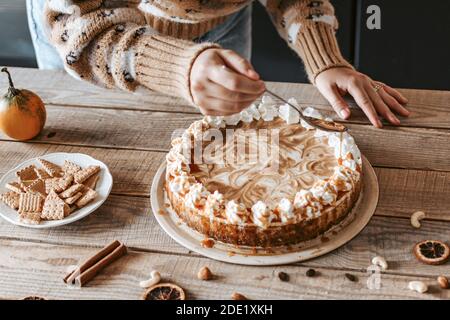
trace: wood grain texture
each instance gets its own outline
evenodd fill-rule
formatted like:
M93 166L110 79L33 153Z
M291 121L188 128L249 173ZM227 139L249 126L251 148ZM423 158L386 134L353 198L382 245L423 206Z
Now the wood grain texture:
M144 150L168 150L174 132L181 132L194 121L200 119L199 115L176 114L163 112L140 111L52 106L48 108L48 121L45 129L34 141L56 144L82 145L99 147ZM387 127L382 130L366 125L350 124L349 127L359 147L373 165L378 166L441 170L450 171L450 131L421 128L399 128ZM4 137L7 142L11 139Z
M155 93L140 95L101 89L71 78L63 72L11 68L17 86L33 90L42 96L48 105L48 123L43 133L30 143L12 142L4 137L0 144L0 175L26 159L54 152L78 152L90 155L106 163L114 176L113 193L101 208L81 221L55 229L33 230L17 227L0 220L0 298L17 298L36 294L52 299L138 299L142 291L137 284L154 268L160 270L164 277L185 287L191 299L229 298L232 291L238 291L253 299L284 298L290 299L333 298L358 299L449 298L450 291L440 291L434 282L437 275L450 273L449 263L439 266L430 266L419 263L410 252L415 242L427 239L447 240L450 232L450 163L450 115L449 111L450 91L401 90L409 99L413 114L399 129L389 126L384 130L373 129L359 110L355 109L349 126L362 151L375 166L380 186L380 199L376 213L366 228L348 244L324 256L304 263L278 267L246 267L226 264L199 257L176 243L159 227L151 211L149 197L150 184L169 147L172 133L175 129L184 129L193 121L200 118L200 114L180 100ZM108 268L83 290L68 290L61 281L66 269L113 239L122 240L135 251ZM296 97L303 106L313 106L333 116L327 103L314 87L308 85L269 83L270 88L285 97ZM389 261L389 269L382 277L382 289L369 291L366 286L366 269L374 255L384 256ZM422 279L432 285L429 294L423 295L406 290L408 281ZM197 280L194 275L202 265L208 265L219 278L207 283ZM420 229L413 229L408 218L416 210L426 210L427 216ZM303 275L310 266L320 271L320 277L310 279ZM289 283L281 282L277 276L278 271L288 272L292 278ZM359 282L351 283L344 276L345 271L358 275ZM6 87L6 78L0 77L0 89Z
M408 100L407 108L411 111L410 117L400 117L401 122L401 126L412 127L445 128L450 128L450 92L446 91L437 91L410 89L398 89ZM341 121L334 112L327 101L314 86L310 85L290 83L269 83L267 86L283 97L288 98L293 97L297 99L301 107L306 107L311 106L319 110L325 115L329 116L336 120ZM350 96L344 97L351 108L352 115L347 122L354 123L369 124L368 119Z
M111 196L99 210L84 219L69 225L52 229L32 230L12 225L1 219L0 224L0 238L28 241L81 246L101 246L115 239L123 241L129 246L139 250L187 255L192 255L189 251L172 240L162 229L158 224L152 213L148 199L122 196ZM410 224L409 219L379 216L375 216L364 230L354 239L343 247L324 256L301 264L307 266L318 266L332 268L359 270L367 268L372 258L376 255L384 256L389 262L391 266L389 272L401 274L414 274L436 276L441 273L446 274L450 271L449 264L441 266L430 266L419 263L412 254L412 248L415 243L425 239L435 239L448 240L442 236L450 233L450 222L436 221L424 221L421 230L414 229Z
M149 150L168 150L173 132L178 129L183 130L196 120L201 119L200 115L172 114L174 113L128 110L83 108L75 107L48 106L47 111L47 122L45 128L41 134L32 140L60 144L69 144L132 149Z
M46 104L78 105L78 106L125 109L166 111L199 113L196 109L188 104L184 100L171 97L154 92L144 91L142 94L123 91L117 89L111 90L92 85L84 81L80 81L70 76L64 71L54 71L19 68L9 68L17 88L25 88L34 91L43 99ZM6 77L0 77L0 88L5 90L8 85Z
M105 269L85 287L81 289L71 289L66 287L62 280L68 267L77 263L94 252L93 249L1 240L0 263L0 284L2 289L1 296L8 298L20 298L31 295L43 296L49 299L140 299L143 289L138 286L139 281L147 279L151 270L156 269L160 271L164 280L175 282L186 290L189 299L230 299L231 293L237 291L252 299L338 299L445 299L450 297L450 291L438 289L433 277L419 277L431 286L428 294L420 294L407 289L408 282L419 278L415 277L381 274L381 288L377 290L368 290L366 283L368 276L366 272L352 272L357 278L358 282L350 282L345 276L343 271L318 268L319 276L312 278L305 277L306 267L301 266L263 267L256 268L226 264L198 257L187 257L153 253L131 252ZM207 282L196 279L196 274L203 265L207 265L218 278ZM281 282L277 275L282 270L290 275L290 282Z
M391 127L380 130L370 126L350 125L350 134L354 137L357 144L361 151L369 160L375 166L439 170L449 171L450 167L450 131L419 128L395 128Z
M27 159L50 153L59 152L85 153L106 163L112 173L114 179L113 194L128 195L134 195L148 197L151 183L158 167L164 160L165 152L138 151L107 149L99 149L86 147L53 145L32 143L28 144L13 142L1 142L0 147L0 175L4 174L21 162ZM374 168L379 179L380 195L377 214L381 214L386 216L403 217L408 218L414 211L424 210L430 219L450 221L450 196L450 172L414 170L410 169L382 168Z
M389 216L393 216L409 218L413 212L420 210L425 211L427 215L427 219L436 219L450 221L450 172L411 170L388 168L375 168L379 183L380 191L380 199L378 203L377 212Z
M116 90L109 90L97 87L85 82L79 81L69 76L63 71L41 71L33 69L10 68L12 72L18 87L33 90L41 96L47 104L68 105L75 105L93 107L177 112L198 113L198 111L181 99L173 98L153 92L147 92L140 94L131 94L127 92ZM450 92L409 89L399 89L409 100L408 108L413 112L409 118L403 118L402 126L414 126L436 128L450 128L450 115L449 111ZM278 83L268 82L268 87L285 98L295 97L302 107L312 106L337 119L329 104L313 86L308 84L284 83ZM347 99L352 108L352 116L349 122L369 124L369 123L362 111L355 107L353 100ZM6 78L2 77L0 81L0 89L7 86Z
M114 181L112 192L115 193L132 195L149 196L150 184L156 171L165 158L165 153L144 151L108 149L95 148L46 144L10 142L0 142L0 174L4 174L25 160L50 153L60 152L77 153L81 153L89 155L105 163L109 168L112 174Z
M164 232L156 221L151 210L149 199L136 197L116 196L113 195L94 213L81 220L68 225L52 229L46 229L32 230L25 228L15 226L4 221L0 221L0 238L27 240L35 242L42 242L54 244L61 244L83 246L101 246L116 239L126 242L128 246L143 250L157 252L168 252L180 254L188 254L189 251L175 242Z

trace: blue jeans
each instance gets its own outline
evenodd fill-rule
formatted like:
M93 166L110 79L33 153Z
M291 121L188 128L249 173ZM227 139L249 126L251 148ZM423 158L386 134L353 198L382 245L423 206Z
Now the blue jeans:
M212 42L217 43L224 48L233 50L248 60L251 58L251 25L252 5L250 5L232 15L223 23L194 41L199 43L204 42ZM44 27L43 18L43 8L46 0L27 0L27 10L29 26L39 68L49 70L60 69L64 68L63 63L57 51L48 41Z

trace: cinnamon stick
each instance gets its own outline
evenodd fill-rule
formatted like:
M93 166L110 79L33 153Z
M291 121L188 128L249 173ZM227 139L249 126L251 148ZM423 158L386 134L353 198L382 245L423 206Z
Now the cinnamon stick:
M93 256L84 262L77 268L65 276L64 282L70 284L78 284L82 286L91 280L97 274L104 268L121 257L126 254L127 250L126 246L116 240L110 244L105 247Z
M64 281L66 283L73 283L74 279L80 274L97 263L99 261L105 257L113 251L119 246L120 246L120 242L116 240L102 249L97 253L96 254L85 261L77 268L65 276Z

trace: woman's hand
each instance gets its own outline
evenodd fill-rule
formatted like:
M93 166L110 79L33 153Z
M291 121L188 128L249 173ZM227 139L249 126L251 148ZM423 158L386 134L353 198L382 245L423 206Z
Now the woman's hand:
M221 49L207 49L200 54L195 60L191 71L190 78L191 92L195 103L204 115L219 116L224 116L234 114L239 112L249 105L263 93L265 89L264 83L248 61L243 58L233 51Z
M401 95L398 91L386 85L374 81L367 76L352 69L348 68L333 68L320 73L316 78L316 86L325 98L329 101L333 108L341 118L346 119L350 116L350 110L348 105L342 97L347 93L351 94L358 105L364 112L372 124L376 127L381 128L382 126L378 116L382 117L394 125L399 125L400 121L393 112L402 116L409 116L410 113L403 105L407 103L407 99ZM378 91L374 88L379 85Z

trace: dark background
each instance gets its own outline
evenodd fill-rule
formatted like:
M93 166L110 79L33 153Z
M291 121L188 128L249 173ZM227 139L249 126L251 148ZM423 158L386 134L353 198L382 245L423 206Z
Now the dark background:
M450 90L450 1L440 0L332 0L340 25L338 37L343 55L361 71L376 79L396 87ZM253 63L265 80L287 82L307 82L302 63L295 53L291 51L277 33L262 6L255 2L253 25ZM0 65L36 67L32 45L28 31L25 7L25 0L0 0ZM381 9L381 30L369 30L366 26L366 21L369 16L366 12L368 5L378 5Z

